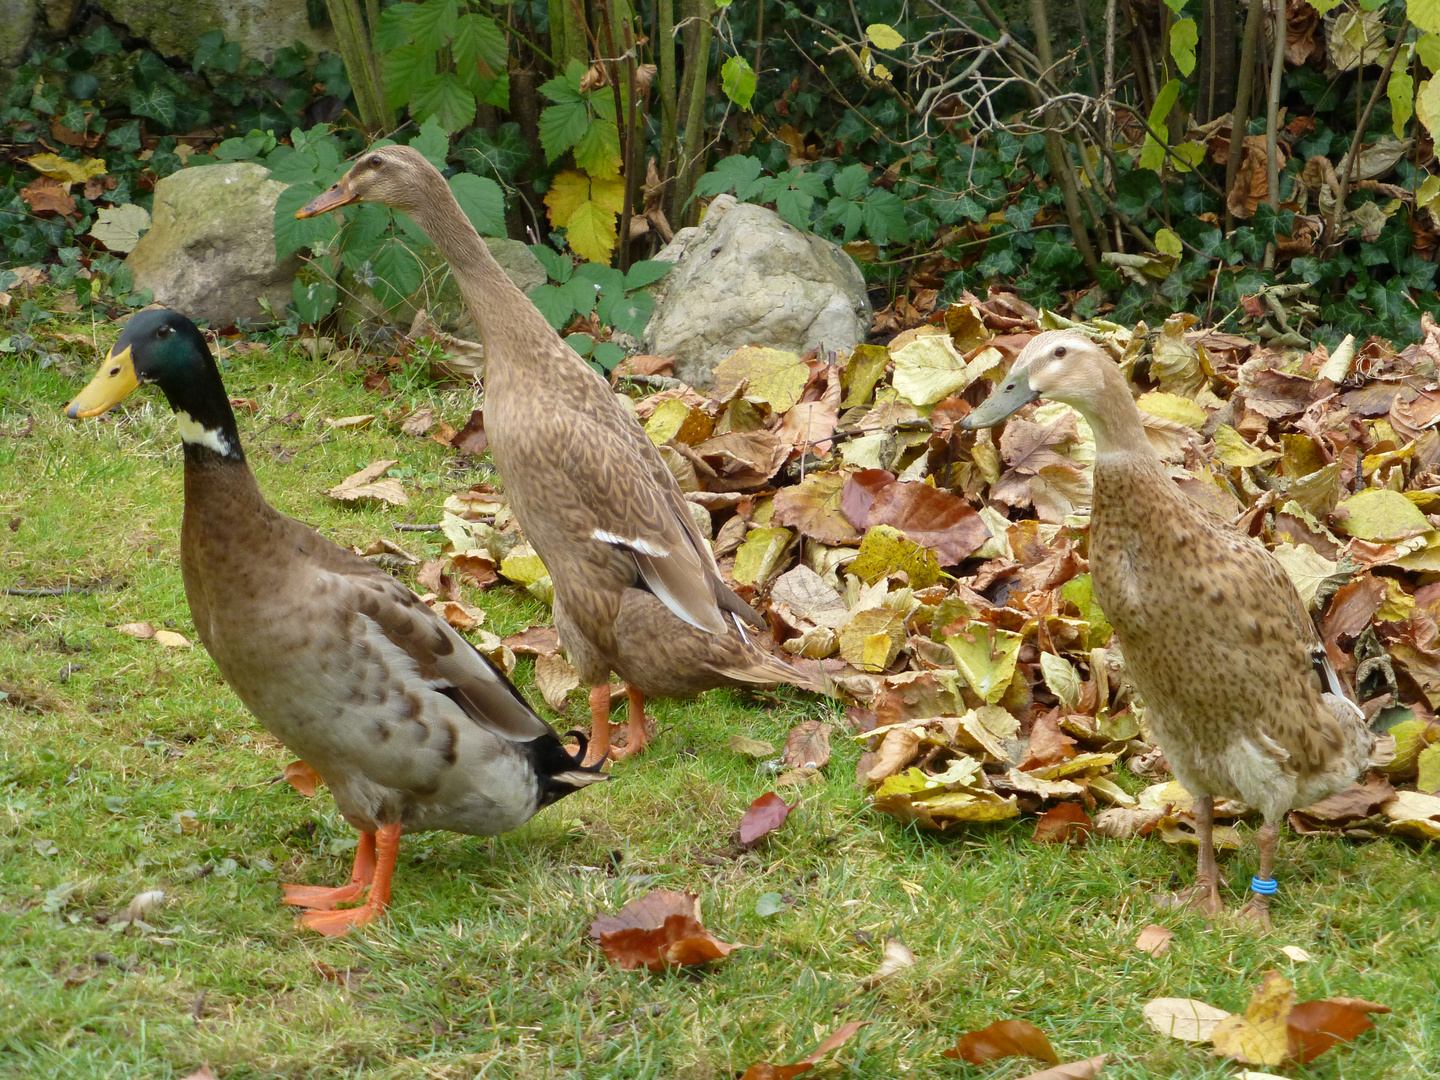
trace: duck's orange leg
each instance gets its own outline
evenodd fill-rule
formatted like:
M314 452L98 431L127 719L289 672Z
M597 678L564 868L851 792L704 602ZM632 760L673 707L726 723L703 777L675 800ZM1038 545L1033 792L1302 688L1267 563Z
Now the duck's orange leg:
M628 725L626 745L622 748L612 748L609 754L616 759L631 756L642 751L648 743L648 735L644 710L645 697L641 692L627 685L628 709Z
M299 924L330 937L341 937L347 935L353 927L365 925L375 920L389 904L391 893L391 882L397 857L402 825L398 824L383 825L374 835L376 861L372 886L366 902L359 907L327 911L313 910L300 915Z
M592 715L592 728L585 758L582 763L585 768L604 761L610 755L610 689L608 681L593 687L589 695L589 702Z
M285 903L314 910L330 910L342 903L348 903L357 899L364 888L372 883L375 874L376 860L376 838L374 833L361 832L358 845L350 884L339 887L312 886L287 884L283 886Z

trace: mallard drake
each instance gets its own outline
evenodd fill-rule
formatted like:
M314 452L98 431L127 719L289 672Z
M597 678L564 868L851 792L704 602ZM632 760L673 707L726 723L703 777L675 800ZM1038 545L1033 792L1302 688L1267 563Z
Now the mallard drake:
M309 909L301 923L331 937L374 920L387 905L401 833L439 829L486 836L514 829L551 803L606 776L572 759L551 727L530 708L505 676L411 591L367 561L268 505L245 458L228 396L206 341L192 321L170 310L148 309L132 316L94 378L65 409L70 418L102 414L142 384L156 383L175 413L184 451L184 501L180 567L197 634L229 685L263 725L316 771L329 787L343 816L361 835L350 884L335 889L286 885L286 902ZM356 900L366 885L372 886L363 906L336 910L336 905Z
M1359 708L1347 697L1292 581L1264 546L1191 500L1170 479L1146 434L1124 375L1102 350L1083 334L1069 330L1042 333L1028 343L1001 384L961 425L968 429L990 427L1040 397L1067 403L1088 420L1096 440L1089 556L1095 596L1119 638L1127 673L1142 698L1151 730L1180 783L1194 796L1199 848L1197 887L1179 898L1213 915L1222 909L1212 835L1214 797L1240 799L1264 814L1258 837L1260 864L1244 913L1269 926L1268 905L1279 820L1288 810L1320 800L1347 787L1365 767L1374 739Z
M296 213L304 218L364 200L405 212L447 258L485 348L485 425L493 460L522 531L550 571L555 590L554 617L563 644L590 691L593 728L588 763L636 752L646 744L644 697L686 697L721 685L763 686L787 683L815 688L809 679L750 640L745 626L764 627L759 615L724 584L710 546L697 528L677 482L635 417L621 405L608 383L570 348L495 261L452 195L443 176L417 151L400 145L366 151L339 182ZM623 752L610 748L610 672L628 684L628 740Z

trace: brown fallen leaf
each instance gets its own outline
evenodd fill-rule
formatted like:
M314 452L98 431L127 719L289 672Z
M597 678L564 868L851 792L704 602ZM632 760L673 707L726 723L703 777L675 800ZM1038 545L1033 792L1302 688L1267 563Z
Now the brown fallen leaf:
M458 583L453 575L448 572L447 560L441 559L424 562L416 572L416 583L425 594L432 593L443 600L459 600L461 595Z
M323 784L323 780L315 770L302 760L296 760L287 764L283 772L283 779L305 798L314 797L319 785Z
M1103 1054L1094 1057L1061 1064L1027 1075L1019 1080L1091 1080L1099 1075L1108 1060L1109 1054Z
M20 191L21 199L37 214L52 212L68 217L75 216L78 212L77 204L67 190L69 186L46 177L39 177Z
M1276 970L1264 972L1261 986L1255 990L1243 1015L1233 1015L1220 1022L1210 1036L1216 1055L1229 1057L1248 1064L1277 1065L1283 1062L1288 1054L1287 1018L1293 1008L1295 993L1293 984Z
M375 419L375 414L358 414L339 418L326 418L324 422L326 426L335 429L357 429L369 426Z
M774 757L776 753L774 746L769 742L754 739L741 735L736 735L731 737L727 745L730 750L757 759L766 759Z
M569 694L580 685L580 677L576 669L558 654L538 654L535 659L535 682L547 704L554 712L564 712Z
M201 1066L198 1070L186 1076L183 1080L218 1080L207 1064Z
M754 800L743 816L739 826L740 841L742 845L750 845L777 829L783 824L794 805L785 803L777 794L771 792L763 795Z
M847 1041L861 1028L868 1025L869 1021L849 1021L842 1025L804 1058L792 1065L774 1066L766 1061L748 1067L740 1080L789 1080L810 1070L821 1058Z
M457 575L463 578L476 588L485 588L499 580L494 560L486 556L473 553L458 553L450 557Z
M556 655L560 648L558 632L553 625L536 625L504 639L504 644L517 654L540 655Z
M830 741L832 725L816 720L808 720L800 723L788 734L783 754L784 764L793 768L822 768L829 762L831 754Z
M995 1022L983 1029L966 1033L959 1038L954 1048L943 1052L945 1056L962 1060L969 1064L980 1065L1011 1056L1026 1056L1054 1064L1060 1060L1043 1031L1029 1021L1010 1019Z
M151 622L135 622L122 624L116 628L122 633L143 640L153 639L156 632Z
M485 612L479 608L459 600L432 600L430 607L455 629L463 631L473 630L484 622Z
M434 408L430 406L423 406L411 412L400 424L402 434L413 436L424 436L437 422Z
M913 967L916 963L916 958L912 950L896 937L888 937L885 942L880 965L875 972L858 980L857 985L860 990L869 990L903 970Z
M1036 843L1067 843L1077 847L1084 844L1093 830L1093 826L1089 817L1080 805L1072 802L1061 802L1047 810L1038 820L1032 841Z
M1142 1012L1148 1024L1162 1035L1190 1042L1209 1042L1217 1025L1235 1015L1194 998L1164 998L1152 999L1143 1006Z
M707 931L700 922L699 897L694 894L657 889L628 904L613 916L602 915L592 922L589 936L599 942L607 957L624 971L644 967L658 972L668 966L687 966L723 958L744 945L720 941Z
M1157 957L1168 951L1174 935L1173 931L1163 926L1156 924L1150 924L1143 929L1135 941L1135 946L1138 950Z
M1290 1012L1286 1021L1289 1058L1305 1064L1322 1054L1337 1042L1350 1042L1374 1025L1364 1010L1342 1000L1327 999L1298 1003Z
M474 409L466 423L450 440L450 445L466 453L479 456L488 446L488 438L485 432L483 410Z
M408 505L408 497L397 479L378 479L399 461L394 459L385 459L374 463L347 477L339 484L326 491L330 497L343 501L355 501L360 499L371 498L395 505Z

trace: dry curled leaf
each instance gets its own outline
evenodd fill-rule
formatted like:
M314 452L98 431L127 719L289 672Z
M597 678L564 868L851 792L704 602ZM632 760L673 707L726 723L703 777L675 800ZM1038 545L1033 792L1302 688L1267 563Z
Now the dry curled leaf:
M740 842L744 845L750 845L777 829L783 824L794 805L785 803L778 795L772 792L763 795L754 800L742 818L739 827Z
M314 797L319 785L323 784L323 780L315 770L302 760L295 760L286 765L282 775L284 780L305 798Z
M117 629L122 633L143 640L153 639L156 632L154 626L148 622L136 622L118 625Z
M1142 1010L1147 1023L1160 1034L1188 1042L1208 1042L1219 1023L1229 1018L1234 1014L1194 998L1177 998L1161 997L1147 1002Z
M748 1067L740 1080L789 1080L810 1070L821 1058L847 1041L861 1028L868 1025L869 1021L849 1021L842 1025L804 1058L792 1065L776 1066L764 1061Z
M1086 842L1093 828L1090 818L1079 804L1068 802L1060 802L1048 810L1038 819L1032 841L1038 843L1065 843L1075 846L1081 846Z
M881 962L876 971L858 981L858 987L862 990L869 990L898 973L914 966L916 961L913 951L896 937L888 937L885 942Z
M793 768L823 768L831 760L830 737L832 725L816 720L808 720L800 723L788 735L783 753L784 764Z
M563 658L556 654L540 654L535 657L535 682L548 706L556 712L563 712L566 706L568 695L580 685L580 677L576 669Z
M160 629L155 629L152 639L158 644L166 648L192 648L191 642L183 635L175 631Z
M1027 1075L1019 1080L1092 1080L1099 1075L1108 1059L1109 1054L1103 1054L1094 1057L1061 1064Z
M1293 984L1276 970L1264 973L1261 986L1255 990L1243 1015L1233 1015L1220 1022L1211 1033L1211 1040L1216 1054L1249 1064L1278 1065L1288 1056L1287 1018L1293 1008L1295 993Z
M1286 1020L1288 1053L1290 1058L1304 1064L1316 1058L1338 1042L1349 1042L1374 1026L1366 1011L1344 999L1326 999L1300 1003L1291 1010ZM1361 1001L1361 1006L1374 1004Z
M409 501L399 481L394 479L379 479L387 471L399 462L394 459L379 460L351 475L326 492L330 497L343 501L355 501L361 499L374 499L395 505L406 505Z
M1011 1056L1026 1056L1054 1064L1060 1060L1043 1031L1029 1021L1010 1019L995 1022L983 1029L966 1033L959 1038L954 1048L943 1052L945 1056L962 1060L969 1064L980 1065Z
M1135 941L1135 946L1138 950L1157 957L1168 951L1174 935L1173 931L1163 926L1156 924L1150 924L1145 927Z
M613 916L599 916L590 926L590 936L599 942L608 959L625 971L644 967L658 972L669 966L688 966L726 957L735 950L746 946L720 941L704 928L700 920L699 897L695 894L656 889L627 905Z

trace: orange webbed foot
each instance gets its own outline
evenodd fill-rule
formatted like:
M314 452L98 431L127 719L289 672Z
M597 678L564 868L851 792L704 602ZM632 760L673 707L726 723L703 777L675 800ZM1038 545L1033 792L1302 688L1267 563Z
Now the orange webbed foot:
M349 886L331 887L284 884L284 903L313 910L332 910L340 904L356 901L366 885L352 882Z
M301 915L297 921L297 925L306 927L328 937L337 938L347 936L352 928L365 925L375 921L381 910L368 903L359 907L326 911L311 910Z

